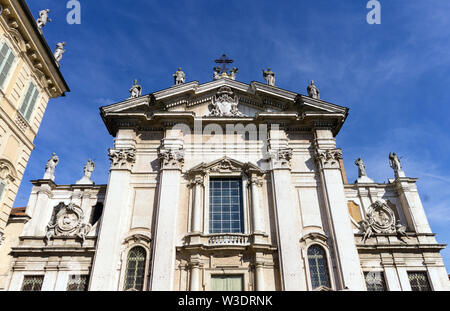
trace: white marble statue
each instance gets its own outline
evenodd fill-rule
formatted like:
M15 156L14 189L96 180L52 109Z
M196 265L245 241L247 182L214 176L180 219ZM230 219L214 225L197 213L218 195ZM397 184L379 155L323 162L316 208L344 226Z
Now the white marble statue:
M355 165L358 166L358 177L367 176L367 175L364 162L363 161L361 158L359 158L355 161Z
M59 160L58 155L57 157L55 153L53 153L51 158L47 161L45 169L46 169L43 179L48 179L54 181L55 177L54 175L55 169L59 162Z
M129 91L130 93L130 98L136 98L141 96L142 92L142 88L141 86L137 84L137 80L134 80L134 84L133 85L130 89Z
M263 76L267 83L267 85L271 86L275 86L275 73L270 70L272 69L269 68L266 70L263 69Z
M181 70L180 66L175 74L173 74L174 80L174 84L177 85L184 84L185 82L185 73Z
M320 94L319 90L314 83L314 80L312 80L310 85L307 88L307 90L309 97L316 99L320 99Z
M42 29L47 23L52 21L48 16L48 15L50 11L51 10L47 9L45 10L41 10L39 13L39 17L36 22L39 29Z
M391 168L393 169L395 174L396 178L401 177L405 177L400 160L396 153L395 152L391 154L389 154L389 160Z
M95 168L95 162L90 159L89 159L84 168L84 172L86 177L88 177L90 179L93 172Z
M214 67L213 78L215 80L220 79L220 75L221 69L219 66L215 66L217 67Z
M64 42L60 42L59 44L58 42L56 49L54 53L55 60L59 63L61 61L62 57L66 50L65 51L64 46L67 44Z
M238 68L234 67L234 68L230 70L230 74L229 76L232 80L236 80L236 73L238 72Z

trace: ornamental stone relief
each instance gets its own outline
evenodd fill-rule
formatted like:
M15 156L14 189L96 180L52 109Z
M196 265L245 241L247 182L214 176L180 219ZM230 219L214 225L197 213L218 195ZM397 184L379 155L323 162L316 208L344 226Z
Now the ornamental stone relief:
M342 150L340 149L328 149L326 150L316 150L315 158L318 163L320 166L320 168L339 168L339 160L342 159Z
M365 219L360 222L361 230L364 234L362 241L365 243L367 239L374 235L381 234L390 234L395 233L400 237L407 237L406 231L406 227L401 224L400 220L396 219L394 212L392 210L385 202L378 200L370 206Z
M55 217L51 220L47 226L46 231L46 240L47 242L54 237L78 237L85 241L85 238L92 229L92 225L84 222L84 213L80 207L72 203L68 205L61 204L60 208L58 212Z
M239 99L230 88L231 87L223 86L218 91L212 101L210 112L208 116L219 117L245 117L245 115L240 112L238 108L239 103Z
M5 159L0 159L0 178L8 182L14 182L17 177L17 174L15 169L11 162Z
M111 168L114 169L131 169L133 166L136 160L136 150L133 148L130 148L126 149L110 149L109 148L108 153L111 163Z
M274 169L283 168L290 168L290 162L292 158L293 154L293 152L291 148L283 148L285 149L281 149L270 152L270 158L272 159L273 167Z
M160 149L159 157L161 161L163 170L164 169L173 168L178 169L182 169L182 168L184 164L184 150L182 149L162 149L161 151Z

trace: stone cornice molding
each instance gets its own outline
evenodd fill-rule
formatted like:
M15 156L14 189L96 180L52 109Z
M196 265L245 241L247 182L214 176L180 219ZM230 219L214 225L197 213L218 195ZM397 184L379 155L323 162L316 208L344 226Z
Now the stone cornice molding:
M328 149L324 150L316 149L315 155L315 159L320 169L340 169L340 165L339 160L343 159L342 158L342 150L337 148L335 149Z
M110 159L111 163L111 165L110 169L119 170L131 170L136 161L136 149L134 148L127 148L125 149L109 149L108 151L108 155Z

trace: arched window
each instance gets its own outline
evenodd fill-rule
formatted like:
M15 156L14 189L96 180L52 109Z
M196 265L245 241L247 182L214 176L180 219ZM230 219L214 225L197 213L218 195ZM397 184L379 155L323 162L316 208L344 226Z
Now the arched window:
M331 288L327 262L325 249L318 245L313 245L308 248L308 258L312 288L314 289L323 286Z
M145 272L146 252L143 247L138 246L133 248L129 251L126 271L124 291L131 290L143 291Z

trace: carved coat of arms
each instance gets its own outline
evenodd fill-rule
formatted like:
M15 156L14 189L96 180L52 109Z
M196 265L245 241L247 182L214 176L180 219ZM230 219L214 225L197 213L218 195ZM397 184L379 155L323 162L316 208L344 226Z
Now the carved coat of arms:
M224 117L242 117L246 116L240 112L238 108L239 103L239 99L228 86L222 86L218 91L215 96L211 105L210 112L209 116Z
M400 221L396 219L395 215L391 208L384 202L378 200L370 206L366 216L365 220L361 221L360 225L364 235L362 239L364 243L367 239L376 234L384 234L395 233L400 236L404 236L407 237L406 232L406 227L400 224Z
M69 205L62 205L54 218L50 222L47 226L46 239L47 243L52 237L78 237L85 241L85 238L92 228L92 225L84 222L84 214L81 208L71 202Z

